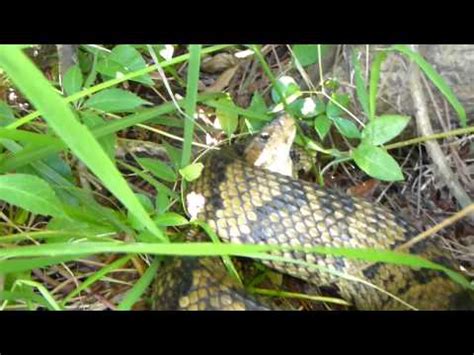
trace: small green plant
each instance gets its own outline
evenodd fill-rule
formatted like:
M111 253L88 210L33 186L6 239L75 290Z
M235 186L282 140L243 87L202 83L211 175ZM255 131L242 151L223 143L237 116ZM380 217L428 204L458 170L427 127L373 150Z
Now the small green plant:
M394 181L403 180L403 175L400 167L396 161L382 146L398 136L409 122L409 116L389 115L376 116L375 112L378 78L381 64L384 58L384 54L377 56L372 67L369 93L360 71L360 65L354 57L356 72L355 76L357 97L365 113L368 117L368 122L364 127L360 127L362 120L355 121L349 110L350 99L347 94L335 91L328 96L321 93L306 93L302 92L294 79L288 76L280 77L272 91L272 97L276 105L282 104L283 99L277 92L282 92L288 106L288 110L296 117L309 123L323 142L333 125L339 134L357 145L346 153L325 149L325 151L330 151L337 157L345 155L349 159L353 159L357 166L371 176L386 181ZM303 48L300 48L297 53L305 58ZM314 52L314 48L310 47L307 51Z

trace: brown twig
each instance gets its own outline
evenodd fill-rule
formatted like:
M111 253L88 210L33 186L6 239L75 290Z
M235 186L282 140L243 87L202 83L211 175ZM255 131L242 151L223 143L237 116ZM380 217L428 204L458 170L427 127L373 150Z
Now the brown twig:
M442 229L462 218L470 214L474 215L474 203L472 203L460 211L459 211L452 216L447 218L440 223L419 234L419 235L412 239L408 242L397 248L398 250L402 249L406 249L426 238L436 233Z

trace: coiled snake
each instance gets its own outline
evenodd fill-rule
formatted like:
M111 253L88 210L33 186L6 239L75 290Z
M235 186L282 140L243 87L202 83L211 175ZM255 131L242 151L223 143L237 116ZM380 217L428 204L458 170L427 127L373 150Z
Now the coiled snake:
M402 249L419 231L396 214L379 205L293 178L290 153L296 130L294 120L286 115L282 115L264 128L243 151L236 148L225 149L209 154L204 161L205 167L200 178L190 187L190 194L203 198L204 204L198 208L188 201L188 208L191 214L207 222L223 242L312 247L316 246L399 250L418 255L451 268L455 265L449 254L431 238ZM463 288L441 272L391 264L297 251L275 251L271 254L315 264L337 272L352 275L366 282L356 282L298 264L270 261L263 262L274 269L316 285L335 287L343 298L354 304L357 309L386 310L407 309L407 305L390 296L392 294L417 309L473 309L472 293ZM217 260L212 258L183 258L174 260L163 267L158 274L153 289L153 309L266 309L267 307L235 285ZM385 290L388 294L370 286L367 282Z

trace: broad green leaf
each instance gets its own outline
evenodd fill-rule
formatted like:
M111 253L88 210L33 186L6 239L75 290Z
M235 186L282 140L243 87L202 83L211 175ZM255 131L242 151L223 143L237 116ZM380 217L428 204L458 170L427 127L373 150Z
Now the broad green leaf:
M87 190L73 186L67 189L76 199L80 201L79 207L67 205L63 206L70 217L94 225L106 226L112 231L123 231L129 234L133 234L133 232L123 221L123 212L112 208L103 206L97 202L95 198Z
M272 87L271 95L274 103L277 104L283 101L283 99L280 95L280 92L285 99L293 96L296 100L297 94L301 92L300 88L296 82L292 77L288 76L282 76L276 81L275 85L278 89ZM290 103L288 99L287 101L288 105Z
M238 120L239 116L235 112L231 110L221 109L218 108L216 111L216 115L218 120L221 127L227 135L229 137L234 133L238 126ZM218 101L225 101L234 106L235 106L230 97L226 97Z
M263 97L257 90L253 95L248 110L256 113L264 115L268 110ZM257 132L262 129L267 122L266 121L254 119L249 117L245 117L245 122L249 131L249 132L253 133Z
M369 92L369 120L374 119L376 112L376 101L378 88L378 84L380 73L381 66L386 57L386 52L378 52L376 55L371 67L370 81Z
M336 127L340 133L344 136L348 138L360 138L361 136L360 132L355 124L351 120L340 117L333 117L332 120L335 123Z
M265 114L268 110L264 99L260 92L256 91L255 91L252 97L251 102L249 108L252 111L261 114Z
M323 113L326 111L326 107L323 101L313 97L307 97L305 98L300 98L295 101L289 105L289 108L297 117L308 118L314 117Z
M65 164L58 155L52 154L44 158L44 161L32 161L29 166L16 167L15 172L30 175L36 175L50 184L59 198L66 203L73 204L75 203L75 199L69 194L68 188L73 187L71 174L69 165ZM15 142L7 140L3 140L2 143L7 149L14 153L13 158L25 151L33 151L42 149L43 146L41 146L30 144L23 147L19 144Z
M137 158L140 165L152 173L152 174L161 179L170 182L175 182L177 179L177 175L174 170L165 163L159 160L150 158Z
M362 143L352 152L352 156L356 164L369 175L375 178L386 181L397 181L404 180L403 174L399 165L384 149L366 143Z
M344 110L339 106L345 107L346 109L350 101L349 96L346 94L333 94L332 96L332 100L329 101L327 105L326 112L328 118L340 117L341 115L345 114ZM337 104L334 102L336 100Z
M446 82L441 75L436 72L436 71L420 54L413 51L405 45L396 45L392 47L392 48L404 54L418 65L433 83L441 92L447 100L453 107L457 113L460 120L460 124L463 128L467 126L467 119L465 110L463 106L457 98L450 86Z
M314 64L318 62L318 45L293 45L292 48L294 55L298 60L301 66L305 67ZM329 45L321 45L320 53L321 51L321 58L324 58L329 48Z
M368 117L369 114L369 99L366 84L364 79L362 75L360 63L357 57L355 52L353 52L352 59L353 66L355 71L355 78L356 90L357 96L363 110Z
M52 188L43 180L36 176L23 174L9 174L0 176L0 199L14 205L27 210L35 214L63 217L66 216L63 210L60 202Z
M173 164L175 168L179 167L181 156L181 150L169 144L168 142L164 141L163 143L169 158Z
M234 114L240 115L252 119L261 120L267 122L272 118L268 114L264 113L258 113L249 109L245 109L240 107L236 105L231 101L227 100L223 100L207 100L202 104L224 111L228 111Z
M179 169L179 173L182 175L185 180L189 182L195 180L200 176L202 171L204 167L202 163L193 163L181 169Z
M163 241L167 240L166 236L158 229L146 212L132 191L123 177L106 154L91 132L77 120L67 103L57 93L39 70L27 56L16 46L2 46L0 53L0 64L20 90L39 111L48 124L54 131L67 145L76 156L86 164L89 168L101 181L127 208L131 212L137 216L150 231Z
M142 69L146 68L146 63L140 53L131 45L118 45L113 48L111 53L106 55L101 55L101 59L97 62L97 71L109 77L115 77L133 72ZM130 80L132 80L149 86L153 85L153 81L148 74L145 74Z
M153 218L154 222L159 226L163 227L174 226L179 226L188 224L189 222L186 218L174 212L167 212Z
M94 95L87 100L84 104L85 107L93 108L96 109L111 113L118 112L130 112L145 104L150 104L149 102L142 99L134 93L120 89L115 88L111 88L100 92Z
M62 85L67 96L73 95L81 90L83 83L83 75L79 66L75 65L69 68L66 72L64 76Z
M164 189L160 186L159 186L155 189L157 189L156 200L156 206L157 214L163 214L169 207L170 201L170 197L166 190Z
M315 118L314 123L314 127L319 136L321 140L323 140L331 128L332 122L326 115L320 115Z
M101 238L107 235L112 236L118 232L118 228L111 226L111 224L101 224L101 221L97 221L88 219L80 218L83 217L77 214L71 213L71 218L55 217L48 222L47 229L48 231L56 233L56 237L48 239L48 242L54 243L59 242L65 242L72 239L97 238ZM68 213L73 210L68 207L67 211ZM95 210L97 218L98 220L100 216Z
M385 143L389 141L397 136L404 130L408 123L411 118L407 116L393 115L383 115L374 119L367 124L362 133L362 139L366 140L368 144L376 145L380 145Z
M70 166L63 159L59 154L53 154L40 161L34 162L30 165L20 167L15 170L18 173L36 176L42 179L52 187L60 201L64 204L62 209L64 209L66 205L77 205L78 201L70 192L70 188L74 187L74 179L72 175ZM32 149L36 148L34 145ZM29 148L28 146L25 150Z

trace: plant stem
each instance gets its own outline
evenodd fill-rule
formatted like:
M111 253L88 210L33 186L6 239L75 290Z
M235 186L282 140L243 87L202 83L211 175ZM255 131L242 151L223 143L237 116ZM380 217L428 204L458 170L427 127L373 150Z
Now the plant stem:
M191 150L193 137L194 121L194 117L196 106L198 86L199 79L200 61L201 45L190 45L189 50L190 55L189 62L187 80L187 84L185 104L185 111L187 118L184 125L184 140L181 159L181 167L185 167L189 163L191 155Z
M386 150L398 148L414 144L436 139L440 139L449 137L454 136L472 133L474 133L474 126L469 126L471 127L462 128L440 133L419 137L396 143L385 146Z

